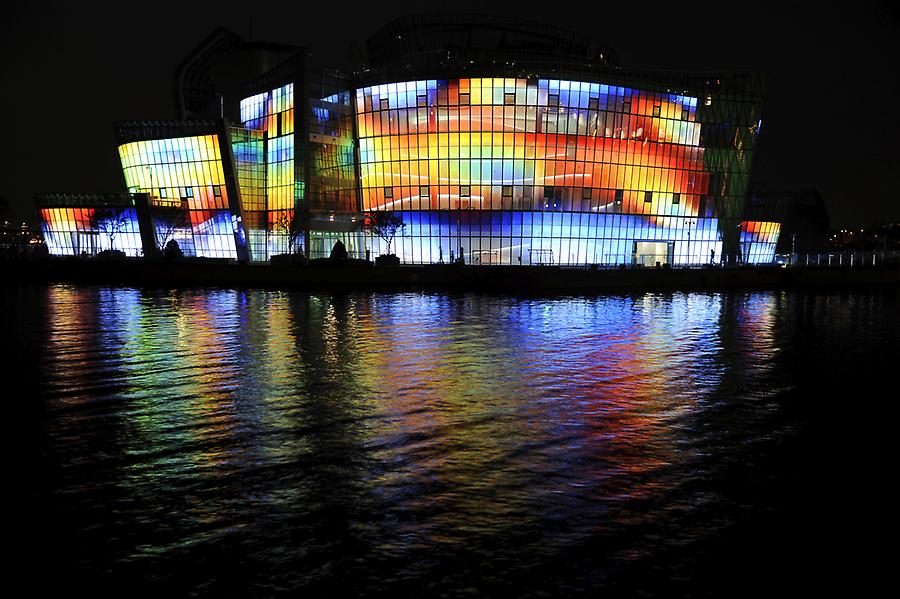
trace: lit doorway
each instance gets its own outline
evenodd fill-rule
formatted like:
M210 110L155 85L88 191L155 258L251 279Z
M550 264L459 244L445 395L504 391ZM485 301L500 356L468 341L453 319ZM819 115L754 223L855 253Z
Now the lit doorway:
M651 266L670 264L673 262L674 252L674 243L665 241L635 241L633 251L633 264L653 267Z

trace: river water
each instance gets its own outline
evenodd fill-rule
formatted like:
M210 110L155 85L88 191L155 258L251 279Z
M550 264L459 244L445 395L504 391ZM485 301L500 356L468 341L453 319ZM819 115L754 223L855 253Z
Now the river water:
M608 595L732 596L759 592L864 589L890 561L868 540L871 533L897 524L890 505L893 449L888 409L896 401L900 305L895 292L813 293L796 292L678 293L547 297L430 293L323 293L218 289L170 290L54 285L0 288L8 428L9 540L33 588L104 593L246 596L349 594L375 596L539 596Z

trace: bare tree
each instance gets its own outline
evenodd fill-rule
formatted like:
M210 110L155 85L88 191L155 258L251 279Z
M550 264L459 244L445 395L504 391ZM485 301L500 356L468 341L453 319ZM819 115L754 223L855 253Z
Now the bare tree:
M110 249L115 250L114 242L117 235L125 230L128 225L130 220L125 207L111 206L106 206L95 209L93 216L96 228L107 236L110 242Z
M186 229L190 227L191 223L188 211L183 206L160 206L154 208L154 221L156 225L156 238L157 246L160 251L164 251L169 241L173 239L176 231L180 229Z
M279 212L273 222L273 231L287 238L289 248L288 249L289 253L294 254L297 248L297 241L302 235L302 230L300 220L296 210L285 210Z
M393 211L378 211L367 214L363 222L363 229L367 232L381 237L387 243L387 254L390 255L392 242L397 234L402 232L406 226L399 214Z

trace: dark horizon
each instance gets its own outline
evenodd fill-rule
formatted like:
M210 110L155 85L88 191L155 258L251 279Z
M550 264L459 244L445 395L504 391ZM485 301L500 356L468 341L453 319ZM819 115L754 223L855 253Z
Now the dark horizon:
M817 189L828 206L832 228L858 228L882 221L900 220L900 205L887 177L870 174L891 173L900 163L896 143L898 124L888 113L885 127L864 122L883 110L897 94L896 62L900 35L896 10L882 3L859 6L852 15L831 8L810 16L799 8L781 6L767 13L708 5L677 14L660 8L658 20L650 21L648 8L602 7L543 17L528 13L520 16L584 33L615 48L623 66L666 70L755 69L765 72L769 82L759 143L754 161L752 181L774 190ZM90 21L84 10L69 6L15 7L0 42L7 63L7 90L4 113L11 116L12 142L4 145L2 162L9 169L0 182L0 197L9 201L12 218L34 222L33 195L40 192L124 191L113 132L113 122L132 119L175 118L171 81L178 62L217 26L223 26L246 38L307 46L318 62L345 69L352 66L353 48L395 17L423 11L420 4L402 3L389 10L374 8L357 11L354 18L315 8L302 12L295 5L244 14L241 4L228 2L210 6L154 5L154 11L124 5L115 13ZM509 3L458 3L453 10L486 14L512 14Z

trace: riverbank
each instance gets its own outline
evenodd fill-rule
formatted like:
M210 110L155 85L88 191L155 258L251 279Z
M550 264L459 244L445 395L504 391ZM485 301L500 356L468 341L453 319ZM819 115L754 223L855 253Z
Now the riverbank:
M473 290L481 289L522 292L535 291L579 291L629 289L681 289L685 290L735 288L770 289L797 287L900 287L900 268L895 266L877 267L793 267L763 266L683 268L607 268L540 266L411 265L387 267L336 265L244 265L222 262L124 260L114 261L49 259L27 261L7 260L0 263L3 283L32 282L59 282L174 287L197 286L281 287L368 289L423 288Z

